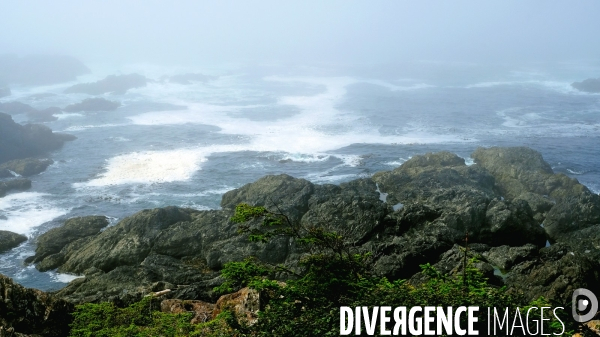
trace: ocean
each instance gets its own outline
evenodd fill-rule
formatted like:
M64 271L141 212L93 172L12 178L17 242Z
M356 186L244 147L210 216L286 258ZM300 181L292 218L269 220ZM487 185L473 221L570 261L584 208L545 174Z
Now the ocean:
M0 254L0 273L11 277L24 286L56 291L77 276L51 272L42 273L22 263L25 258L34 254L36 237L73 216L106 215L113 225L125 217L143 209L173 205L203 210L218 209L222 194L268 174L287 174L321 184L337 184L397 167L414 155L439 151L452 151L472 164L470 154L479 146L528 146L540 152L555 171L577 179L595 193L600 193L600 95L580 92L569 86L573 82L600 75L600 66L574 63L519 66L509 65L495 66L426 62L390 67L381 66L291 67L280 65L201 67L164 67L144 64L113 67L90 65L92 73L80 78L78 82L94 81L111 74L139 73L153 80L144 87L132 89L123 95L106 94L99 97L121 102L122 106L113 112L57 113L58 121L43 123L55 131L74 134L78 138L48 156L55 161L43 174L32 177L33 187L28 191L9 194L0 200L0 228L27 235L29 240L13 250ZM91 96L83 94L64 94L63 90L77 82L37 87L13 87L11 96L0 101L16 100L40 108L73 104ZM184 85L161 80L161 76L186 72L199 72L214 76L211 80ZM26 122L26 116L12 116L18 122Z

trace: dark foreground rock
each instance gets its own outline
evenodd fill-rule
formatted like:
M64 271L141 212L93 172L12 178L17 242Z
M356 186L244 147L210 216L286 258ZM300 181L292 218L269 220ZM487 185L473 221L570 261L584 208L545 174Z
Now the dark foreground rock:
M15 159L31 157L42 155L49 151L55 150L61 147L65 141L75 140L74 136L65 134L55 133L49 128L45 126L36 124L30 124L22 125L15 123L9 114L0 113L0 163Z
M595 93L600 93L600 78L592 78L579 82L575 82L570 85L576 89L584 92Z
M25 158L27 159L18 159L12 160L0 165L0 170L9 170L18 174L22 176L27 177L40 173L46 170L48 166L52 164L54 160L48 159Z
M414 157L395 170L337 185L319 185L285 175L267 176L223 195L220 210L203 211L174 207L168 207L141 211L100 232L57 245L38 264L38 268L58 267L58 271L84 275L59 292L59 296L74 303L109 300L119 303L129 303L152 291L171 289L170 298L215 302L213 288L222 282L218 272L225 263L254 256L269 263L294 267L305 252L291 238L279 237L267 243L251 242L237 233L238 225L229 220L237 204L244 203L263 206L288 215L291 221L307 226L318 225L341 234L357 249L373 253L375 272L392 280L404 278L419 282L420 264L432 263L442 271L453 273L461 269L461 247L468 236L470 254L479 258L477 267L499 285L506 285L510 291L532 299L542 295L564 302L574 287L594 288L599 282L598 222L596 216L596 196L575 180L553 172L538 152L525 148L492 148L477 150L473 155L477 163L468 167L462 158L448 152L432 153ZM549 237L554 244L549 248L544 248Z
M26 236L8 231L0 230L0 252L6 251L18 246L18 245L27 240Z
M119 75L111 75L97 82L77 84L66 89L64 93L83 93L93 95L99 95L107 93L119 94L123 94L130 89L140 87L146 86L147 82L146 77L133 73L135 74Z
M69 332L69 325L72 320L70 313L74 310L73 305L52 295L36 289L31 289L25 288L15 283L8 277L0 275L0 330L9 336L16 333L31 335L51 336L62 337L67 336Z
M31 188L31 181L28 179L22 179L18 179L0 180L0 197L2 197L6 195L9 191L14 190L26 190L30 188Z
M88 98L79 103L71 104L62 109L67 112L86 112L109 111L117 110L116 109L122 105L118 102L107 100L103 98Z

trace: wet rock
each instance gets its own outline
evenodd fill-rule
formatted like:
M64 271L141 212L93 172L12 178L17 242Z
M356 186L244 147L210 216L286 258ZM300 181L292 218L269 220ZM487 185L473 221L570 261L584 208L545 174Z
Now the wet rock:
M75 137L67 134L54 133L51 129L43 125L31 124L22 125L15 123L10 115L0 113L0 163L15 159L31 157L42 155L49 151L55 150L59 148L67 141L75 139Z
M5 331L13 331L17 333L47 336L56 336L58 337L67 336L69 331L69 325L72 320L70 313L74 310L73 306L69 303L54 296L36 289L31 289L25 288L15 283L8 277L0 275L0 327L3 327Z
M23 179L20 178L16 179L4 180L0 181L0 197L2 197L6 195L9 191L14 190L26 190L30 188L31 188L31 181L28 179Z
M48 166L54 163L52 159L46 159L26 158L24 159L18 159L12 160L0 165L0 170L4 169L12 171L22 176L27 177L38 174L46 170Z
M591 93L600 93L600 78L590 78L579 82L575 82L571 84L572 87L580 91Z
M26 236L8 231L0 230L0 252L6 251L18 246L18 245L27 240Z
M111 111L115 110L122 105L118 102L107 100L103 98L89 98L82 101L82 102L69 105L64 108L63 107L63 111L70 112L88 112L107 111Z
M125 94L129 89L146 86L148 80L144 76L133 73L134 74L120 75L111 75L99 81L90 83L82 83L71 86L64 91L66 93L83 93L91 95L99 95L107 93L120 94Z

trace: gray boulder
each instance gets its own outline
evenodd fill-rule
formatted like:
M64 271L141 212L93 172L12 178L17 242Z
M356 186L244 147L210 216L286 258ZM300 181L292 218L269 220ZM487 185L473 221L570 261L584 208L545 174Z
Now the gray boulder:
M82 83L71 86L64 91L66 93L83 93L91 95L101 95L106 93L121 94L126 93L129 89L146 86L148 80L144 76L137 74L128 74L126 75L111 75L99 81L90 83Z
M590 78L579 82L575 82L571 84L572 87L580 91L591 93L600 93L600 78Z
M54 133L51 129L45 126L36 124L30 124L22 125L15 123L10 115L0 113L0 163L15 159L31 157L45 154L46 152L58 149L67 141L74 140L76 137L66 134Z
M18 246L18 245L27 240L26 236L8 231L0 230L0 252L6 251Z
M46 170L48 166L54 163L52 159L46 159L26 158L24 159L18 159L12 160L0 165L0 170L9 170L18 174L22 176L27 177L38 174Z
M122 105L118 102L107 100L103 98L89 98L82 101L83 102L73 104L66 106L63 110L67 112L88 112L107 111L111 111L115 110Z
M19 179L1 180L0 183L0 197L2 197L6 195L9 191L14 190L26 190L30 188L31 188L31 180L18 178Z

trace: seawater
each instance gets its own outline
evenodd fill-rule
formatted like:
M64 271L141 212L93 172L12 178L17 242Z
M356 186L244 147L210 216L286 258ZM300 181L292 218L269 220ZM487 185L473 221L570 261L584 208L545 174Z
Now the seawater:
M55 162L43 173L34 177L32 190L12 194L0 199L0 228L25 234L31 239L14 250L0 254L0 272L27 286L47 290L57 290L75 277L54 272L40 273L31 266L23 267L23 259L34 254L36 238L49 229L58 226L67 218L88 215L107 215L113 225L123 218L143 209L174 205L202 210L219 208L220 198L226 192L269 174L287 174L322 184L336 184L397 167L414 155L444 150L456 153L472 164L469 155L479 146L528 146L540 151L555 171L576 178L596 193L600 191L599 151L600 145L600 95L581 93L570 88L571 82L597 76L597 67L556 68L528 71L506 68L500 71L458 71L447 64L448 72L414 72L407 78L392 72L348 68L324 71L276 68L211 70L218 77L210 82L181 85L157 80L121 95L106 94L100 97L121 102L123 107L111 112L57 114L58 121L44 123L56 131L73 134L79 138L49 155ZM13 88L13 95L1 101L18 100L36 107L65 106L91 96L80 94L62 94L72 82L54 86ZM161 68L137 66L128 69L158 80ZM100 69L79 80L83 82L100 79L119 70ZM16 121L26 122L25 116L13 116ZM53 93L47 96L30 96L38 93Z

